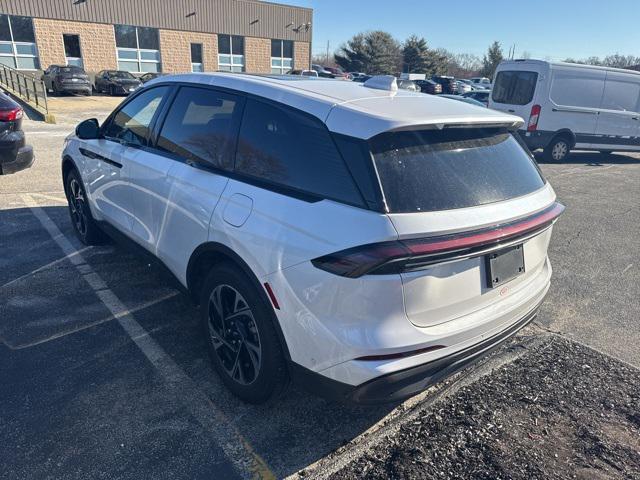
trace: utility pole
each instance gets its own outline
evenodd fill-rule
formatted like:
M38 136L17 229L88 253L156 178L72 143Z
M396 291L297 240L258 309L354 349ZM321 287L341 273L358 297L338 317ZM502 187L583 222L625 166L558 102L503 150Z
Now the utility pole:
M325 64L328 65L329 61L329 54L330 46L330 42L331 41L327 40L326 55Z

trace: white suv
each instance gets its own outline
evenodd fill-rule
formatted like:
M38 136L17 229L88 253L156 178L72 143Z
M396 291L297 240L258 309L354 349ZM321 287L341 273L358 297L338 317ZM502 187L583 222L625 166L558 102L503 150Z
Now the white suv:
M373 76L365 84L294 76L277 77L225 74L191 74L154 79L123 102L100 127L95 119L84 121L66 141L61 167L72 220L80 239L87 244L101 241L103 231L116 231L145 248L169 268L198 304L214 367L230 390L245 401L259 403L273 397L292 379L323 395L362 403L392 401L410 396L487 352L531 320L549 288L551 270L546 254L553 224L563 209L531 157L513 133L522 123L518 117L397 88L394 78Z

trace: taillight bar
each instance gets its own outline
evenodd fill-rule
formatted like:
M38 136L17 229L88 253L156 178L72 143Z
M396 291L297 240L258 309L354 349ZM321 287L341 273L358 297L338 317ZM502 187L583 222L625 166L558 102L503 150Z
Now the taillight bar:
M488 247L497 246L525 237L548 227L561 215L565 208L562 204L556 202L548 208L531 216L515 221L478 230L448 235L378 243L355 247L320 257L312 260L314 266L334 274L350 278L357 278L367 274L382 274L403 272L407 264L436 257L440 263L465 252L479 254Z

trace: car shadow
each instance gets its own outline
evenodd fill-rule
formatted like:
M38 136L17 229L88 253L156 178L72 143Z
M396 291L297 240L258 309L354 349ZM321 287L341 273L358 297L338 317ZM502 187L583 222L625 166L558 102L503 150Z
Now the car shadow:
M570 154L564 161L560 162L550 161L546 160L541 152L535 152L534 155L537 162L541 164L569 164L592 166L601 166L615 164L629 164L640 163L640 159L621 153L602 154L598 152L576 151Z
M185 293L176 288L176 280L162 265L125 244L114 242L95 247L84 247L74 236L66 207L41 207L42 211L81 255L81 268L68 260L29 208L0 210L0 223L7 233L0 238L0 249L7 254L0 261L0 341L0 362L3 357L20 373L5 380L5 388L20 392L15 406L37 399L36 403L48 401L56 414L66 418L66 443L59 452L45 452L55 456L74 449L72 442L87 443L86 423L105 413L87 406L82 418L74 418L68 399L86 396L96 384L107 383L97 404L123 404L132 394L122 379L108 380L114 372L92 360L91 381L87 381L78 368L70 369L69 342L74 342L73 355L80 359L104 359L104 365L131 365L117 374L122 377L134 373L137 365L147 363L134 344L79 273L89 268L99 276L150 336L208 398L218 417L224 419L253 452L262 458L276 477L282 478L314 463L367 430L390 413L397 405L360 406L344 405L323 399L293 386L280 398L267 405L249 405L231 396L212 368L208 357L207 340L199 321L197 309ZM154 441L144 447L148 455L162 455L162 444L172 444L172 455L180 457L183 462L202 462L202 458L192 456L188 445L177 444L172 438L175 422L181 420L154 412L159 407L140 401L132 411L121 407L113 416L113 429L123 425L140 425L140 414L145 417L144 429L154 431ZM157 375L149 374L138 381L137 388L159 389ZM47 419L18 427L26 430L37 427L38 432L47 431ZM49 396L48 385L55 377L61 400ZM217 444L237 442L239 438L216 438L216 432L207 432ZM23 375L37 379L33 384L22 382ZM176 402L166 394L162 405ZM133 464L140 460L134 457L121 460ZM100 445L101 439L91 438L91 444ZM19 417L18 411L9 410L8 415ZM133 431L132 438L147 438ZM165 472L170 476L179 476L178 472ZM131 455L138 451L133 445Z

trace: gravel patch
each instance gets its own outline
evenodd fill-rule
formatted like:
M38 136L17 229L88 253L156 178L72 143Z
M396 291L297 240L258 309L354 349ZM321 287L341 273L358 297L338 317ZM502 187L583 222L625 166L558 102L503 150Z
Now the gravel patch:
M391 478L432 479L537 479L558 478L599 479L640 479L640 372L632 367L583 346L558 337L551 337L513 362L498 369L425 409L390 435L330 477L335 480Z

